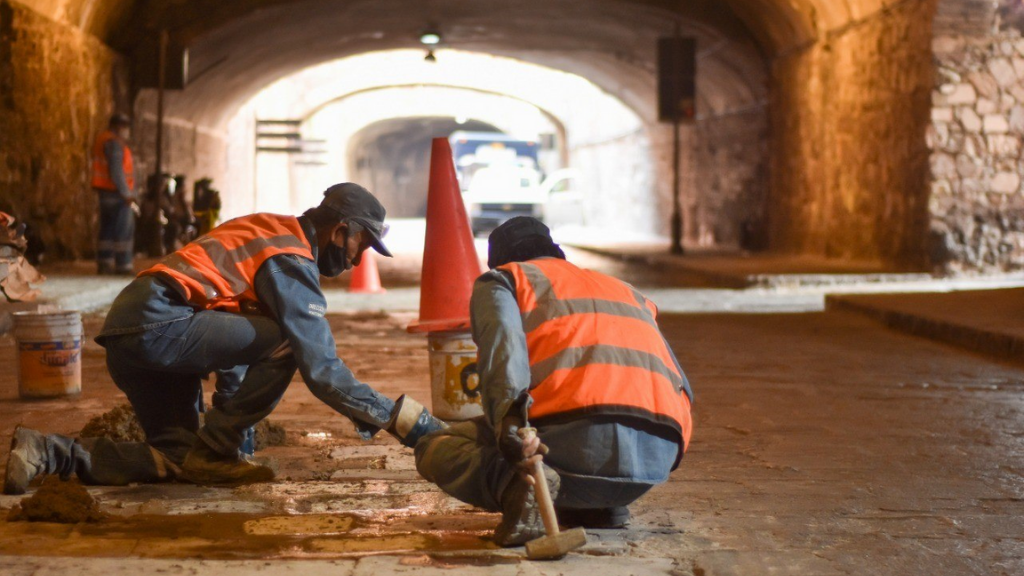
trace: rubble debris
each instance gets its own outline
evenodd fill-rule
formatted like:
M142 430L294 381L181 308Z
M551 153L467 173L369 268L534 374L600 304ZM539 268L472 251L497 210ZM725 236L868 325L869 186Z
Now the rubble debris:
M48 522L74 524L82 522L97 522L106 518L106 514L100 511L98 503L78 481L63 481L57 476L48 476L33 495L24 499L12 508L7 517L7 521Z
M31 285L43 283L45 279L26 259L24 255L29 244L25 236L25 224L15 225L15 218L4 212L0 212L0 289L8 301L32 302L39 296L40 291Z
M91 419L80 432L80 437L86 438L105 437L117 442L146 442L145 434L139 423L134 410L130 404L126 403L114 408L105 413Z
M285 444L286 436L285 429L281 426L272 422L268 419L264 419L257 424L254 428L254 450L259 451L271 446L280 446Z

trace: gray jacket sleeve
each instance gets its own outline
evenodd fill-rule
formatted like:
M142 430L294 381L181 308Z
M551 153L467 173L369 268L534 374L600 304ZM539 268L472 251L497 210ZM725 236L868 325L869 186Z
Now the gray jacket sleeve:
M104 153L106 157L109 169L111 179L117 188L117 192L123 199L130 199L134 198L134 192L128 187L126 176L123 169L123 145L115 139L110 139L104 145Z
M319 285L319 273L313 262L294 255L282 254L270 258L260 267L255 279L255 290L260 302L267 308L271 316L280 326L291 347L299 370L308 388L321 401L352 420L362 438L369 439L388 422L394 407L393 401L357 379L349 368L338 358L336 344L329 324L325 316L327 304Z
M482 402L485 416L496 432L500 432L500 421L512 408L521 409L524 419L532 399L527 395L531 382L531 378L527 345L519 308L515 295L515 285L511 275L500 271L490 271L479 278L474 285L470 307L473 337L478 349L478 367Z

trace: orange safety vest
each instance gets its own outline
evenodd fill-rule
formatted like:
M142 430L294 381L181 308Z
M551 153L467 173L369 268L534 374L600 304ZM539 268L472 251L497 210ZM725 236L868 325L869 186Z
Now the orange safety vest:
M108 141L119 138L112 131L108 130L100 134L97 138L93 148L92 178L91 183L93 188L111 191L117 191L116 185L111 177L107 159L104 151L105 145ZM127 185L130 190L135 190L133 157L130 148L122 141L123 155L122 168L124 172Z
M169 279L177 285L189 303L198 308L231 312L250 312L259 310L259 303L253 287L256 274L261 266L268 258L282 254L292 254L313 260L312 249L297 217L258 213L230 220L170 255L154 266L142 272L139 276L156 275Z
M691 402L684 375L680 372L656 323L657 308L630 285L608 276L579 268L561 259L543 258L499 267L513 275L526 338L531 372L530 395L533 401L528 415L532 423L538 424L600 414L638 417L669 428L683 441L679 458L688 446L692 430L690 408Z

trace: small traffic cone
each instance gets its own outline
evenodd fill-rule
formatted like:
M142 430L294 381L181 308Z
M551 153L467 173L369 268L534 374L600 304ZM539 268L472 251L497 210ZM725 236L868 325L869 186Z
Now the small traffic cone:
M387 291L382 287L380 277L373 250L368 249L363 252L361 259L360 264L352 269L352 273L349 288L349 293L362 293L381 294Z
M419 320L409 325L409 332L437 332L469 329L469 305L473 283L482 272L456 175L451 148L446 138L434 138L432 144L422 276Z

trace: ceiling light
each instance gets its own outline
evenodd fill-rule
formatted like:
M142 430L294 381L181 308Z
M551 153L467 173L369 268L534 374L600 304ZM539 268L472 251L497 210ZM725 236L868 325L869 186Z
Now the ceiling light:
M439 44L441 40L441 36L439 32L430 30L423 32L420 36L420 41L422 44L431 46Z

